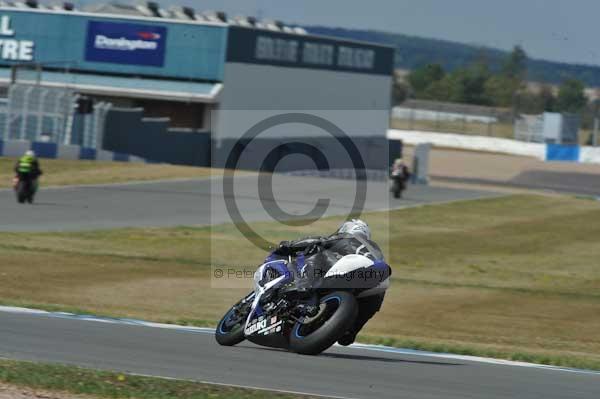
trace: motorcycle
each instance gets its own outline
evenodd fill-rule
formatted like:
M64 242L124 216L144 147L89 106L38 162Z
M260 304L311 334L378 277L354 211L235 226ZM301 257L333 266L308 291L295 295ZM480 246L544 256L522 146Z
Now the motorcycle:
M394 167L391 173L392 186L390 191L394 194L394 198L401 198L403 193L406 189L406 184L411 175L407 167L405 166L401 166L399 167Z
M27 202L31 204L34 201L34 197L36 192L35 181L28 178L22 179L17 176L13 177L13 186L17 199L18 203L23 203Z
M329 270L316 273L308 277L302 255L295 259L279 257L271 253L264 263L259 267L254 275L254 290L233 306L220 321L215 332L216 341L222 346L233 346L246 340L262 346L281 348L304 355L317 355L332 346L347 331L352 327L358 313L357 298L380 294L386 290L389 285L390 268L384 261L359 254L352 254L344 256L333 264Z
M406 188L406 182L404 176L392 176L392 186L391 190L394 196L394 198L401 198L403 192Z

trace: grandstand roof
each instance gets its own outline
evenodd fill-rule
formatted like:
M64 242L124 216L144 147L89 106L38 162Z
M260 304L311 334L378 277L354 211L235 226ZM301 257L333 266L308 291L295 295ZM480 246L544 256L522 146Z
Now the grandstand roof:
M160 79L138 78L111 76L96 74L71 73L44 71L39 82L40 86L70 88L88 94L137 98L150 98L174 101L208 103L217 101L222 87L221 83L206 83L166 80ZM0 67L0 81L9 82L10 78L10 70ZM17 83L30 84L37 84L37 79L35 75L30 75L29 78L20 78Z

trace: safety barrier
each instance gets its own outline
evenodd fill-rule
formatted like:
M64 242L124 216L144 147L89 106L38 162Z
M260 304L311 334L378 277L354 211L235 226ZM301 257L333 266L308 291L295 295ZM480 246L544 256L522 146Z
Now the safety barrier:
M571 145L532 143L508 139L479 136L472 136L444 133L438 133L389 129L388 138L392 140L400 140L407 145L414 145L430 143L437 147L461 149L486 152L490 152L533 157L547 161L556 161L600 164L600 147L594 147Z
M119 162L148 162L147 160L136 156L109 151L83 147L72 145L61 145L50 142L33 142L25 140L0 140L0 156L9 157L17 157L21 156L28 150L33 150L39 158L44 158L55 159L78 160L118 161Z

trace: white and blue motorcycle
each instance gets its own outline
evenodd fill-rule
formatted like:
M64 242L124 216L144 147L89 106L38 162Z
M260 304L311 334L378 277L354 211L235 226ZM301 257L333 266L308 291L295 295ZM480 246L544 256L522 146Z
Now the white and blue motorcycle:
M269 347L283 348L298 353L308 355L317 355L330 347L347 331L352 327L358 312L357 298L380 294L389 287L390 267L382 260L361 254L345 255L320 275L307 277L303 256L285 258L271 253L264 264L259 267L254 276L254 291L235 304L225 315L217 326L215 335L218 343L225 346L233 346L247 339L256 344Z

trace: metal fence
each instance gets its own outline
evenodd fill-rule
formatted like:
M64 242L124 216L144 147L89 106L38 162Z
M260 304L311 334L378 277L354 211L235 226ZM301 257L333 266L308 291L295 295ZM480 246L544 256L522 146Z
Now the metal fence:
M49 88L34 84L15 83L10 85L8 92L7 104L4 116L4 130L3 135L4 139L13 140L48 141L63 144L70 144L74 110L73 105L78 96L67 88Z
M81 96L67 84L47 83L44 79L44 70L38 65L13 67L12 82L8 89L6 98L0 100L0 137L4 140L24 140L50 142L66 145L79 145L90 148L95 148L102 143L106 115L112 104L105 102L94 103L92 113L82 114L76 112L77 103ZM68 76L68 69L63 73Z
M537 115L519 115L515 121L514 128L514 138L521 141L542 143L561 144L578 144L582 141L580 138L580 127L581 119L579 115L566 113L544 113Z
M512 109L476 106L452 103L417 100L408 100L392 109L392 128L407 130L427 131L512 138L513 134L513 114Z
M564 126L563 135L570 136L568 140L563 139L549 138L546 131L548 127L544 122L545 114L535 115L525 113L523 109L499 108L420 100L408 100L393 108L392 112L391 127L400 130L422 131L459 134L507 138L531 142L578 143L584 145L599 145L600 129L600 104L593 115L588 113L592 112L587 108L576 114L562 114Z

